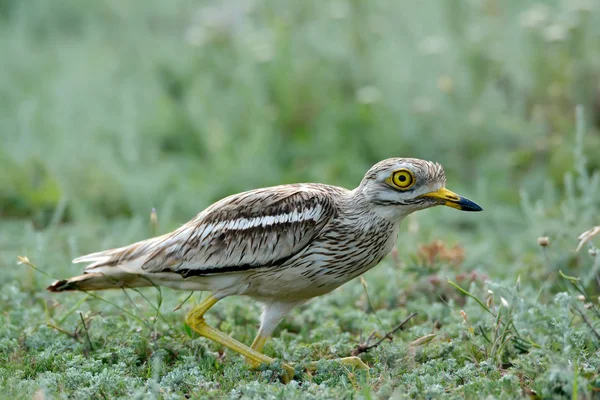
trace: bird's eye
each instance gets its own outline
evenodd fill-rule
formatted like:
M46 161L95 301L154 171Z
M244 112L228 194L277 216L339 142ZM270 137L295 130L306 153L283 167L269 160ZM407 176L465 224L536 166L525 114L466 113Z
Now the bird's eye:
M414 176L410 170L404 169L399 169L401 170L394 171L391 177L391 182L393 186L401 190L405 190L411 187L415 182Z

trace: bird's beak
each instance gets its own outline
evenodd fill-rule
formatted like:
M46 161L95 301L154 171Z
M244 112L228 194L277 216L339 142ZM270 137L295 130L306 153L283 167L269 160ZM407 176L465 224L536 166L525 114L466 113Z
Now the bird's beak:
M483 209L478 205L474 202L464 197L460 196L449 190L445 188L438 189L439 190L422 195L421 197L425 197L437 199L440 203L440 204L454 208L464 211L482 211Z

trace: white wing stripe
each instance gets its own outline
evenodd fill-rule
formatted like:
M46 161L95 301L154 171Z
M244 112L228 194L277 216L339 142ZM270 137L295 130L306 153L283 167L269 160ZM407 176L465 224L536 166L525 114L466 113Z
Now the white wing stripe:
M215 224L211 223L203 226L197 233L202 241L208 237L211 233L225 229L228 230L241 231L254 228L259 226L264 228L268 226L283 224L291 222L300 222L310 220L319 221L322 215L322 206L318 204L313 208L308 208L299 212L296 208L293 212L271 216L263 216L251 218L240 218L232 220L219 222Z

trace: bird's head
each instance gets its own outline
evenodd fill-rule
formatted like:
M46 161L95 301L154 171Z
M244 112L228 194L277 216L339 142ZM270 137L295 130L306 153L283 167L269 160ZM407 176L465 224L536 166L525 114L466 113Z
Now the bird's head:
M418 159L406 158L390 158L382 161L373 166L366 174L359 188L369 203L375 206L381 211L390 215L403 217L415 211L439 205L443 205L464 211L482 211L481 207L472 201L445 188L446 180L444 169L440 164Z

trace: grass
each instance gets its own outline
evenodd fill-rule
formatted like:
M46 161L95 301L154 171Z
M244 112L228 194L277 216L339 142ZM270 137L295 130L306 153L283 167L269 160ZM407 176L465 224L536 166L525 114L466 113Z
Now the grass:
M595 2L470 1L422 2L400 1L215 2L142 0L89 2L0 0L0 49L3 55L0 94L0 398L390 398L594 398L600 390L599 300L597 237L577 252L578 235L600 223L599 127L600 13ZM448 172L448 187L480 203L486 212L470 214L439 208L415 214L404 222L396 251L362 278L296 310L281 324L265 351L270 356L299 363L297 378L287 386L279 383L277 366L250 371L239 357L193 334L182 322L186 311L205 294L164 289L52 295L43 290L53 280L81 272L70 260L84 253L125 244L173 229L219 198L242 190L288 182L315 181L354 187L371 164L388 156L410 156L440 161ZM247 344L253 340L261 308L244 298L229 298L208 313L209 322ZM400 331L360 357L372 368L367 372L350 370L330 360L349 355L371 336L371 344L414 312L418 314ZM301 364L321 359L315 375L301 374ZM17 256L27 256L38 270L17 262ZM547 246L537 244L540 237L548 237Z

